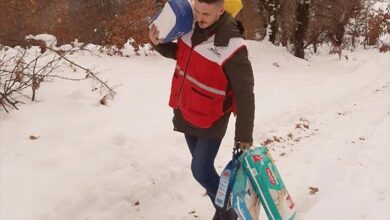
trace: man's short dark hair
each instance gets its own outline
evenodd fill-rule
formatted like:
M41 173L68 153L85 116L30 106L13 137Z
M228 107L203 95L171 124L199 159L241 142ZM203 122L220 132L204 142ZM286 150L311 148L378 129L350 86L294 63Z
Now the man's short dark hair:
M224 2L224 0L197 0L201 3L214 4L223 4Z

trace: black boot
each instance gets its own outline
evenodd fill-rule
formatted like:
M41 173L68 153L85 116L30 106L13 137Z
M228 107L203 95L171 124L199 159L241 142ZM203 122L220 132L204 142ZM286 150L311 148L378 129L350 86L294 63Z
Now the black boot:
M220 220L237 220L238 218L238 217L233 208L230 209L226 211L221 212L220 215Z
M220 220L220 213L222 213L218 210L217 209L212 219L213 220Z

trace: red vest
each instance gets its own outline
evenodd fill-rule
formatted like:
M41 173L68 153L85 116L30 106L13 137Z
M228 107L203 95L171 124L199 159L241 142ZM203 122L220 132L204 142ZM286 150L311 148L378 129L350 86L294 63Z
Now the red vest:
M227 47L218 47L214 46L214 34L208 40L193 48L191 44L191 38L193 31L181 37L178 41L177 63L172 82L170 99L169 104L172 108L180 110L185 120L194 125L201 128L209 128L217 120L227 112L236 112L233 96L233 92L227 90L228 86L228 81L223 71L223 64L231 58L237 50L245 46L243 38L231 38ZM225 99L232 99L232 104L228 109L224 109L224 105Z

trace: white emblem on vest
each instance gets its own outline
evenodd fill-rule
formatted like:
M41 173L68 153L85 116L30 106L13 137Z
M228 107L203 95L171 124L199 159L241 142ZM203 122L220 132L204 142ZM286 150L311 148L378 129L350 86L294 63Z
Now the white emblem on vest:
M246 46L245 41L242 37L236 38L231 38L227 47L220 47L214 46L214 41L215 35L212 35L207 41L203 42L199 45L196 46L194 50L200 54L201 55L214 62L219 64L219 65L223 64L225 60L229 58L236 50L243 46ZM193 33L193 31L192 31L182 36L182 38L183 42L190 47L191 47L191 37Z

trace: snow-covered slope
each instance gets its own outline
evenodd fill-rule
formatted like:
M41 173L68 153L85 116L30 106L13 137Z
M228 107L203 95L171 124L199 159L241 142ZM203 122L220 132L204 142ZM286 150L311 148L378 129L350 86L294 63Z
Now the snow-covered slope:
M100 94L92 91L89 81L76 82L59 80L42 85L38 95L38 102L21 106L21 110L6 114L0 111L0 220L77 220L92 219L96 220L181 219L211 220L213 210L202 188L193 180L190 170L190 156L182 134L173 132L171 122L172 112L167 105L172 74L175 63L158 55L125 58L102 55L98 57L87 53L77 53L70 58L85 66L95 66L112 85L121 85L116 88L118 95L105 106L98 104ZM298 219L367 219L384 220L389 219L390 127L390 72L389 53L383 54L370 50L346 53L348 59L338 60L338 55L328 55L325 50L319 55L313 55L309 61L297 59L281 48L277 48L266 42L250 42L248 43L255 76L256 114L254 138L257 145L267 141L286 184L299 210ZM222 169L230 158L234 135L234 118L232 118L216 162L218 170ZM318 188L318 193L310 194L309 187ZM38 140L29 140L30 135L38 136ZM77 73L68 73L82 76L83 72Z

